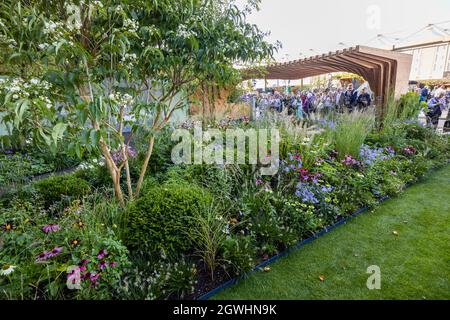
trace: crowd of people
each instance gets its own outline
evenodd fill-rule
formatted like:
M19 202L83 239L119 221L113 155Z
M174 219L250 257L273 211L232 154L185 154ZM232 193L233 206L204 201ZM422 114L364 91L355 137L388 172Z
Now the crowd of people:
M247 96L244 100L253 100L257 118L264 111L270 109L280 112L285 112L290 115L294 115L299 119L307 118L313 113L317 113L321 115L325 115L331 112L350 112L354 110L365 110L373 105L373 95L367 85L362 85L357 91L352 84L348 84L346 88L334 88L302 90L298 90L292 93L282 93L272 89L272 92ZM420 97L420 101L426 104L425 112L427 124L436 128L443 111L450 106L450 88L443 84L431 88L422 84L411 87L411 91L418 93Z
M412 89L420 95L420 101L427 104L426 118L427 116L427 124L432 126L436 128L443 111L450 106L450 89L443 84L438 86L436 86L432 89L427 86L423 84L419 84L416 88Z
M287 94L274 91L270 93L263 93L256 96L256 105L257 113L268 109L272 109L281 112L285 111L290 115L294 115L299 119L308 117L312 113L318 113L324 115L333 112L340 112L366 109L372 105L373 98L366 86L359 90L355 90L352 84L349 84L346 89L338 88L316 89L303 91L299 90L297 92Z

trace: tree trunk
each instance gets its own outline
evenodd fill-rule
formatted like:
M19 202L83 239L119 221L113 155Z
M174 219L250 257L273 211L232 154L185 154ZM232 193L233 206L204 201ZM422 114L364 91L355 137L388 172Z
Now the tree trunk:
M136 197L139 197L142 185L145 175L148 165L150 159L152 154L154 145L155 137L152 135L149 142L149 146L147 152L143 165L142 165L140 174L136 189Z
M122 147L122 154L124 159L124 163L125 167L127 184L129 199L132 200L133 198L133 192L131 183L131 179L129 166L128 157L128 149L126 144L123 144Z

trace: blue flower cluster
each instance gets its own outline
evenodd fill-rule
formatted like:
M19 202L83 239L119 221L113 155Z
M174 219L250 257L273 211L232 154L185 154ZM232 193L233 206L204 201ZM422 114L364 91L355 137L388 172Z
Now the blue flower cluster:
M333 191L335 189L331 186L326 187L328 186L311 185L307 183L298 183L296 187L296 190L295 195L300 198L303 202L308 203L316 204L320 202L319 198L324 198L326 194Z
M363 145L360 149L360 157L362 161L365 165L370 166L374 164L375 162L380 161L386 160L391 158L394 156L394 152L392 149L376 148L371 148L371 147L367 145Z
M301 198L303 202L316 204L320 202L319 201L316 197L312 190L311 191L312 188L305 183L300 183L296 186L296 190L295 195L300 198Z
M281 161L281 165L284 172L287 173L291 172L292 171L297 171L303 168L303 163L301 157L298 155L296 155L291 153L288 154L289 158L289 162L285 161Z

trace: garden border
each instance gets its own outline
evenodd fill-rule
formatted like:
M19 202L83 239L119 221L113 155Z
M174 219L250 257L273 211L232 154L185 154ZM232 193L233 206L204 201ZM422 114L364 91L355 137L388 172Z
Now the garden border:
M374 208L384 202L393 198L388 196L385 196L377 201L376 205L362 207L349 216L338 221L331 225L325 227L320 231L308 238L299 241L294 245L255 266L252 270L240 276L233 278L204 294L194 299L201 301L207 300L228 288L247 278L251 275L267 266L288 255L293 252L297 251L305 245L322 236L328 233L337 227L350 221L361 214L367 212L369 209ZM450 158L446 164L439 165L435 167L430 168L425 175L421 177L416 181L412 182L408 182L404 185L403 190L409 188L410 186L418 184L421 180L437 170L445 166L450 164Z

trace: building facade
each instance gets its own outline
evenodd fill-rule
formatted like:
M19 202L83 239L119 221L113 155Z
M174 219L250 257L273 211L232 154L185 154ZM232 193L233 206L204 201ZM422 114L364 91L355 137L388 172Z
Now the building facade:
M450 84L450 36L446 36L438 39L420 43L397 47L393 46L393 51L411 54L413 58L410 76L411 81L425 82L428 81L438 81Z

